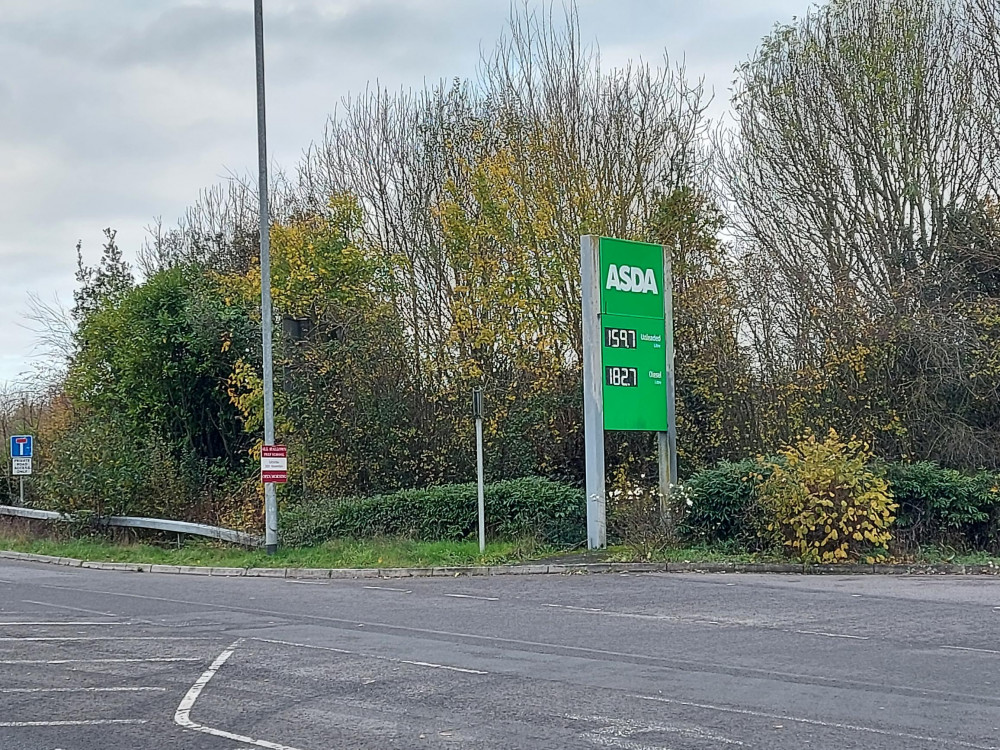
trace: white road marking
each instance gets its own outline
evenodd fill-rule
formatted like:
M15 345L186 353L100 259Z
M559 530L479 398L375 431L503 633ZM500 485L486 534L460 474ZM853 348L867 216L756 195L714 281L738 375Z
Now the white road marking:
M36 626L53 627L61 626L72 627L99 626L130 626L134 623L112 622L99 622L95 621L85 622L75 622L39 621L35 622L17 621L7 621L5 622L0 622L0 627Z
M497 597L478 596L472 595L450 593L447 593L443 596L454 598L469 599L485 601L497 601L500 599Z
M22 603L30 604L64 610L94 615L98 615L112 617L119 617L118 614L82 608L37 601L27 600L22 600Z
M218 656L210 666L195 683L181 701L175 713L174 722L183 728L272 750L299 750L292 747L253 738L221 730L197 723L190 719L190 713L197 700L205 687L233 654L242 641L236 641Z
M1000 750L997 746L983 745L951 739L919 735L858 725L835 722L826 722L819 720L723 706L666 698L659 696L635 695L634 697L644 700L719 712L794 723L831 729L837 729L888 737L966 748L970 750Z
M482 675L488 674L487 672L483 671L433 663L424 662L422 661L398 660L400 663L431 668L458 672L462 673Z
M286 583L301 585L324 585L322 586L330 585L330 582L324 581L297 580L296 580L286 580Z
M1000 654L1000 651L996 650L966 647L946 646L941 646L942 649L961 651L979 653L993 654L995 655Z
M603 612L604 610L597 608L592 608L557 604L545 603L541 605L550 608L554 608L565 609L574 611L597 612Z
M490 674L484 671L453 666L419 661L413 661L378 655L352 651L338 648L299 643L273 639L255 637L250 640L267 643L309 649L327 651L347 655L357 656L395 663L399 663L471 674L483 675Z
M377 586L370 585L362 587L371 590L376 590L396 592L409 594L412 593L412 590L383 586Z
M56 727L79 726L120 725L139 725L148 723L148 720L140 719L109 719L107 720L83 720L49 721L13 722L0 722L0 728Z
M56 641L60 642L71 641L75 642L110 641L211 641L218 640L218 636L205 636L201 637L193 636L37 636L21 637L11 636L9 637L0 637L0 642L49 642Z
M871 638L864 636L842 634L837 634L818 631L795 630L794 633L801 634L810 635L834 638L838 638L860 640L868 640Z
M56 665L82 663L92 664L107 663L159 663L182 662L197 662L202 660L195 657L151 657L149 658L122 658L90 659L68 659L46 660L0 660L0 665L29 665L33 664L50 665Z
M21 694L54 693L95 692L105 693L132 692L164 692L167 688L159 687L65 687L61 688L18 688L0 689L0 694Z

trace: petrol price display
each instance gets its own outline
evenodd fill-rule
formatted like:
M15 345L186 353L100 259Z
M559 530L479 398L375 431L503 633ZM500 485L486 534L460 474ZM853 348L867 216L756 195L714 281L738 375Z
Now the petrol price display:
M634 349L637 347L637 330L608 327L605 330L605 340L604 345L609 348Z
M633 367L605 366L606 378L607 386L626 387L638 387L638 370Z

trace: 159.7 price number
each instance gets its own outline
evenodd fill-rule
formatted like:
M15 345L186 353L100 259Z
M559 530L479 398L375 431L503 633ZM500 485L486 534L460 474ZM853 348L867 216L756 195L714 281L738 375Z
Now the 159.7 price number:
M626 387L638 387L638 378L637 369L633 367L607 366L605 368L607 385L611 386Z
M637 345L637 332L631 329L609 328L604 328L605 346L609 348L632 349L636 349Z

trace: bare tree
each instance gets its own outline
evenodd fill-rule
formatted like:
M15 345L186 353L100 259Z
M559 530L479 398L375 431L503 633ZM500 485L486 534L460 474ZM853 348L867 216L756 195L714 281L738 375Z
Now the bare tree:
M835 0L794 24L777 29L741 69L733 101L736 123L724 148L723 173L746 268L755 270L746 297L761 368L779 366L790 372L822 371L835 355L865 357L864 379L878 382L880 409L902 419L903 443L920 453L958 461L998 458L989 429L972 407L996 389L993 381L974 382L968 377L983 342L982 315L968 313L970 303L983 300L982 267L996 265L998 258L991 208L997 201L996 113L985 50L997 44L995 0ZM855 391L844 394L846 412L859 418L872 405Z

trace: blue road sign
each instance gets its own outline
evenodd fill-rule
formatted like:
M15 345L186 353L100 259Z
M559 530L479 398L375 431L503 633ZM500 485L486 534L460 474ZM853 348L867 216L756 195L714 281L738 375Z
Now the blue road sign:
M33 456L33 437L29 435L23 435L21 436L12 436L10 439L10 453L12 458L29 458Z

